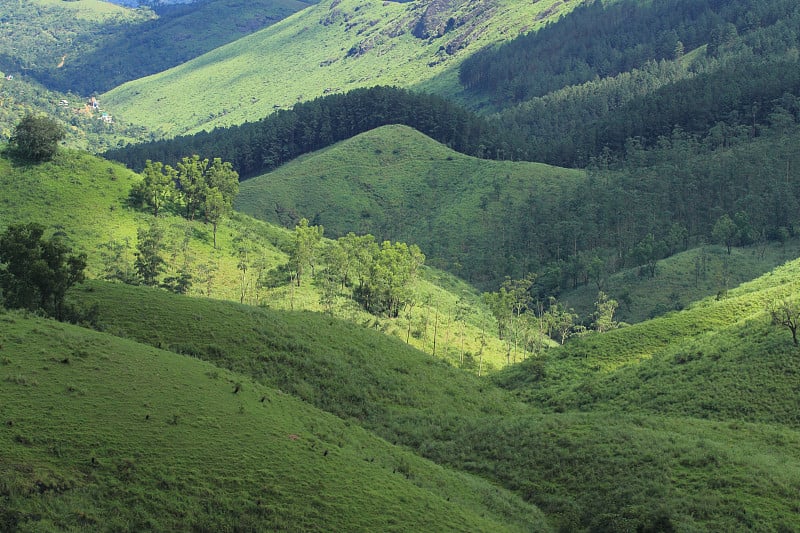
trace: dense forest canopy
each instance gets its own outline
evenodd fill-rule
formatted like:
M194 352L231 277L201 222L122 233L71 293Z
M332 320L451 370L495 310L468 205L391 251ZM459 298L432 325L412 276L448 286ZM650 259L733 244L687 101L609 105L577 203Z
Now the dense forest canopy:
M405 124L460 152L481 157L509 154L511 139L484 119L438 96L417 93L394 87L375 87L367 89L357 89L344 94L334 94L296 105L291 110L279 110L257 122L150 143L134 145L109 151L104 155L136 169L141 169L147 159L156 160L171 164L190 154L214 155L231 162L243 179L264 173L301 155L384 125Z

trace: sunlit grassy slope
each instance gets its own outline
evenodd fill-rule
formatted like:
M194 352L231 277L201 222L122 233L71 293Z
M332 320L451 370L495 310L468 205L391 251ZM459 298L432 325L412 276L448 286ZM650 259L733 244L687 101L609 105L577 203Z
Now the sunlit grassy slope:
M109 243L129 244L124 259L131 266L135 257L138 228L148 228L153 216L128 206L128 195L132 185L141 177L121 166L83 153L65 150L52 162L34 166L14 166L10 160L0 157L0 228L15 222L37 221L64 237L75 250L88 253L90 277L102 277ZM218 247L214 249L211 226L200 221L189 221L175 213L164 213L158 220L165 233L164 255L168 265L166 275L174 275L185 264L193 277L192 294L284 309L323 311L318 290L314 283L305 283L299 288L291 288L288 278L282 286L269 289L257 287L258 278L263 272L286 263L291 245L291 232L237 213L223 222L218 233ZM446 273L427 267L412 288L416 305L397 319L383 319L370 315L344 296L338 297L332 310L336 315L396 336L437 357L484 374L509 362L502 343L497 337L494 322L474 288ZM457 321L455 315L459 307L466 311L463 320ZM243 259L248 266L244 272L240 267Z
M796 264L790 264L759 280L731 291L726 301L702 301L686 311L607 334L586 337L500 374L495 381L518 395L516 399L488 382L467 376L375 333L314 313L283 313L117 285L93 283L73 291L72 300L83 305L98 304L106 331L216 362L333 412L441 464L478 474L514 491L541 508L555 527L572 530L588 528L619 530L773 530L790 527L796 512L800 475L796 377L800 358L786 331L767 324L763 309L765 302L798 294Z
M405 529L466 530L535 529L639 531L791 531L796 525L800 479L797 377L800 359L787 330L769 324L764 307L777 299L797 298L800 262L795 261L715 298L694 303L682 311L615 331L576 339L487 380L459 370L378 331L320 313L263 308L193 296L174 295L162 290L91 281L70 291L70 302L86 310L96 304L98 333L10 313L0 314L0 450L2 527L29 530L96 528L108 522L112 529L177 529L183 524L209 529L233 528L231 516L255 529ZM109 228L134 228L148 217L124 206L125 192L136 176L100 160L65 151L54 164L16 168L2 158L2 224L32 218L67 234L75 247L99 256L88 243L102 242ZM241 216L225 230L220 253L232 254L247 232L266 233L257 244L280 260L286 232ZM190 247L198 257L211 248L209 230L198 222L188 225ZM236 279L220 275L212 293L228 290L235 300ZM492 484L442 471L441 467L479 475ZM412 456L410 451L439 464L439 468Z
M767 307L781 301L797 301L800 296L800 260L794 260L750 282L742 284L721 297L709 297L692 304L684 310L601 335L595 334L576 339L560 350L552 351L544 358L521 365L498 376L498 381L539 405L559 410L568 409L649 412L726 420L731 419L786 424L797 427L800 422L796 408L800 401L795 381L800 368L800 350L793 345L788 329L770 323Z
M377 2L358 0L328 0L304 10L272 26L167 71L122 85L103 95L103 101L115 113L133 122L173 135L256 120L271 113L276 107L284 107L328 93L375 85L416 86L454 69L467 56L485 46L517 36L522 30L536 28L581 3L576 0L562 2L550 0L528 3L516 0L437 2ZM445 76L438 83L458 81L451 76Z
M470 264L470 272L484 272L486 278L492 277L492 265L504 244L493 239L501 228L522 212L525 201L532 195L549 195L570 187L585 174L581 171L533 163L484 160L457 153L410 128L403 126L387 126L373 130L314 153L306 155L268 174L242 182L235 207L243 212L270 222L282 223L281 214L289 210L325 226L331 236L343 235L350 231L372 233L381 238L398 239L418 244L434 263L457 273L460 265Z
M364 530L513 531L549 529L540 512L513 495L476 477L450 471L398 448L352 424L318 410L292 396L201 361L88 330L12 313L0 313L0 457L0 527L3 531L154 530L162 531L231 530L346 531Z
M709 296L723 296L730 289L762 275L787 261L800 256L799 242L790 239L783 243L765 243L739 248L733 247L729 255L723 245L705 245L682 252L657 262L655 276L651 277L645 268L630 268L606 277L598 288L597 283L588 283L576 289L561 293L560 298L564 304L575 309L580 316L589 316L595 311L594 303L597 299L598 290L602 290L620 303L615 316L622 322L635 323L681 309L699 299Z

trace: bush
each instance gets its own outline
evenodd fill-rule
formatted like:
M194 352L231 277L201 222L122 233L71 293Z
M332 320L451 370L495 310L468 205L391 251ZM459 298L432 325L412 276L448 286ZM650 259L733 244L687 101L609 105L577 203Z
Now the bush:
M32 114L26 114L17 125L10 141L12 155L17 158L29 162L36 163L50 160L54 157L58 149L58 144L66 135L64 128L56 121L45 116L36 116Z

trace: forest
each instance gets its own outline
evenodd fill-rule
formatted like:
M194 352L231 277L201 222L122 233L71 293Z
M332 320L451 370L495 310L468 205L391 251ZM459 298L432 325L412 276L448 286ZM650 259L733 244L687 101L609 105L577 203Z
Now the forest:
M297 104L290 109L280 109L259 121L167 140L132 145L107 151L104 156L140 170L147 159L156 160L171 164L188 155L195 154L218 157L230 162L243 179L265 173L303 154L329 146L334 143L387 124L405 124L460 152L482 157L498 157L508 152L510 138L485 120L440 96L416 93L402 88L381 86L365 89L356 89L345 94L334 94Z

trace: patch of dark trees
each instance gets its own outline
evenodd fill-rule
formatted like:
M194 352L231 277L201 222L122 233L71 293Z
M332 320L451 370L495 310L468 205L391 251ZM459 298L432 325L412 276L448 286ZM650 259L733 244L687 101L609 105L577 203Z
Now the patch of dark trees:
M578 7L568 15L538 31L529 33L499 47L487 49L465 60L460 69L460 81L466 88L490 99L501 106L525 101L562 88L614 75L644 66L647 62L673 58L708 43L711 55L721 46L743 32L770 26L795 14L798 4L792 0L664 0L644 3L639 0L626 0L613 3L596 1Z
M298 103L290 110L279 110L259 121L172 139L128 146L106 152L105 157L119 161L136 170L142 170L147 159L172 164L187 156L198 153L202 157L218 157L230 162L243 180L265 173L303 154L326 147L359 134L385 125L402 124L413 128L459 152L480 157L496 157L512 153L510 137L484 119L438 96L418 93L394 87L379 86L366 89L356 89L343 94L327 95L308 102Z

